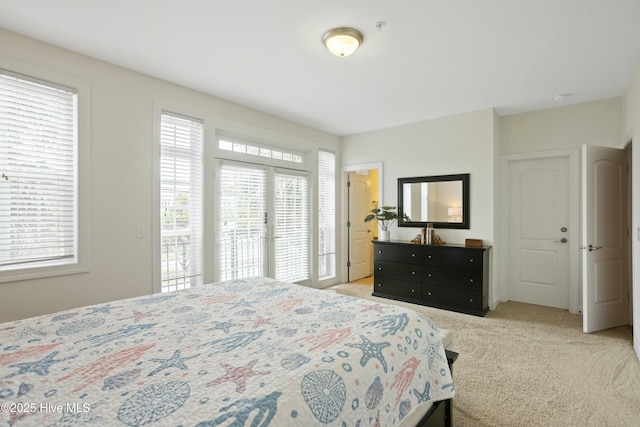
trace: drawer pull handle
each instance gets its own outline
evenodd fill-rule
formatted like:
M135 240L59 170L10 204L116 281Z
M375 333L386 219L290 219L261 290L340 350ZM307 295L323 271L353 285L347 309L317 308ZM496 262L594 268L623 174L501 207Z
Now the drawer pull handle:
M474 282L473 279L470 279L469 282L472 283Z
M410 291L413 293L415 293L415 290L413 289Z
M431 272L430 274L429 272L428 277L431 278L432 276Z
M378 253L381 254L382 254L382 250L379 250Z
M412 253L411 256L414 257L417 255L414 253Z
M381 287L382 285L380 283L376 286Z
M432 255L428 255L428 258L431 259L432 259Z
M379 267L378 270L381 271L382 271L382 267Z
M472 258L468 261L472 263L474 262L474 259Z
M471 298L468 300L472 303L473 303L473 299Z
M411 274L414 275L417 273L414 271L413 270Z
M433 294L430 292L428 292L428 296L431 296Z

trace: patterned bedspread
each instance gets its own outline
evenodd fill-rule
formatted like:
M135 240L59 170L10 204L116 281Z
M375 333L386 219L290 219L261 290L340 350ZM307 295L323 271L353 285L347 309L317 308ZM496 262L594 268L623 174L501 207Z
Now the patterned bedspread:
M453 397L454 388L437 327L424 315L396 306L386 305L263 278L223 282L176 292L129 299L13 322L0 324L0 426L96 424L106 426L178 425L183 426L394 426L421 404Z

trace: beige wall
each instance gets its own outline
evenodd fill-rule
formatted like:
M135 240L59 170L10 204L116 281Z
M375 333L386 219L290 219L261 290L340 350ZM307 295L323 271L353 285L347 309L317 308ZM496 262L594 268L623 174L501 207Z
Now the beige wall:
M174 106L179 110L206 117L222 118L260 130L265 134L308 141L313 145L339 152L339 138L254 110L118 67L0 29L0 56L29 65L73 76L89 83L91 95L90 115L91 175L91 225L90 272L45 279L0 283L0 322L42 314L78 306L105 302L152 292L152 237L153 153L154 105ZM135 231L136 225L141 225L145 232L145 238L136 238ZM211 144L213 131L206 129L207 142Z
M500 229L494 225L504 222L500 206L502 198L500 159L502 155L580 147L582 144L623 147L622 126L623 98L613 98L598 101L502 117L489 110L484 110L405 125L351 136L343 138L343 163L350 164L383 161L384 204L396 205L397 201L396 181L400 177L464 173L471 173L471 230L437 230L446 242L463 243L465 238L480 238L492 246L493 271L503 271ZM501 275L492 273L489 300L493 308L501 299ZM415 235L415 228L394 228L392 238L408 240Z
M467 230L438 230L438 234L446 241L452 243L464 243L465 238L482 238L488 245L493 243L493 177L494 161L493 110L487 109L474 112L425 121L344 137L342 151L343 165L382 162L383 192L384 198L379 205L397 206L397 179L403 177L467 173L471 173L471 205L470 220L471 228ZM393 226L392 239L411 240L419 229Z
M499 118L500 154L511 154L579 147L584 144L606 146L622 148L622 97L609 99L569 106L560 107L503 117Z

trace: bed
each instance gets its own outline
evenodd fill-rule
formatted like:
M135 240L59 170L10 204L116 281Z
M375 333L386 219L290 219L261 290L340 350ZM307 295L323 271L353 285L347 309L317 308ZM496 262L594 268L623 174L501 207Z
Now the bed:
M440 331L425 315L397 306L382 304L265 278L255 278L222 282L180 291L128 299L0 324L0 424L7 426L34 426L88 424L116 426L170 425L191 426L388 426L424 424L427 415L449 402L456 394Z

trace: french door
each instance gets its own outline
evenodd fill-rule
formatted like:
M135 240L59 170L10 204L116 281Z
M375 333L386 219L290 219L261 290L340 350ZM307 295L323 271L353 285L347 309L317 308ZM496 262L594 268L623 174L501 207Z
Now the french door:
M239 162L222 161L218 188L219 202L218 232L217 236L218 272L220 280L265 276L292 282L300 282L310 279L310 249L309 177L307 172Z

